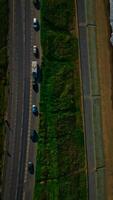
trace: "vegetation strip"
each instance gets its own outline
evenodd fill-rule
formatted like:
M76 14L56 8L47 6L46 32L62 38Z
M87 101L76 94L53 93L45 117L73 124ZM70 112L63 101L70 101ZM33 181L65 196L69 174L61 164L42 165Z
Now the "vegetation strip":
M8 24L8 0L0 0L0 21L1 25L0 32L0 187L1 189L2 181L2 175L3 163L4 145L5 130L4 121L4 116L6 109L6 94L5 94L7 83L8 85L7 76L7 68L8 64L7 53L7 42Z
M79 68L77 63L78 59L78 42L75 33L75 4L74 0L69 1L65 0L60 1L42 0L41 3L41 40L43 52L42 69L43 77L41 87L41 99L40 108L41 112L37 155L36 180L34 195L34 200L40 200L44 199L55 200L76 200L80 199L85 200L87 199L85 157L84 143L83 124L81 112L80 81Z

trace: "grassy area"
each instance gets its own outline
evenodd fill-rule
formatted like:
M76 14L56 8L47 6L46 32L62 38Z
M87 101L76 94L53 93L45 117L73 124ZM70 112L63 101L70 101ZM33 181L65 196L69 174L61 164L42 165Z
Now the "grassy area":
M39 138L37 154L36 181L34 195L34 200L47 200L45 199L54 200L87 200L86 174L85 163L84 136L83 132L81 111L79 69L77 62L78 58L78 42L75 35L75 19L74 0L69 1L65 0L58 1L56 0L41 0L41 33L43 54L42 67L43 78L41 86L41 99L40 108L41 112L39 132Z
M3 155L4 135L4 115L6 108L6 103L5 90L7 83L7 64L8 66L7 59L7 41L8 23L8 0L0 0L0 21L1 25L0 32L0 187L2 183L2 177L1 179L3 164Z

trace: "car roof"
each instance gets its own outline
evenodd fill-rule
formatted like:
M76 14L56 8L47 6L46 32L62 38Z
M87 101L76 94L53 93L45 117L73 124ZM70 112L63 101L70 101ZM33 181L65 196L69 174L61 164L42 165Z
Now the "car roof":
M33 22L36 22L38 20L35 18L33 18Z
M32 105L32 107L36 107L36 105Z
M33 164L30 160L28 163L29 165L32 164Z
M37 142L38 140L38 136L35 130L34 130L31 135L30 137L33 142Z

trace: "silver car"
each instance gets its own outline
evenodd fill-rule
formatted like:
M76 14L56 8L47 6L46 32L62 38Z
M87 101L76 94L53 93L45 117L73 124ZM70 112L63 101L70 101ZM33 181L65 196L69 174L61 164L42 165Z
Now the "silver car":
M33 28L38 31L39 29L39 23L37 19L38 18L33 18Z

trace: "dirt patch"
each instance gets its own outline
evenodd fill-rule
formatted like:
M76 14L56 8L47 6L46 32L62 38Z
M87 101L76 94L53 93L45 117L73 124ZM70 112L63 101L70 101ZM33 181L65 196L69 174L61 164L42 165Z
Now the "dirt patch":
M97 29L96 27L97 33L97 55L99 71L100 88L101 92L101 101L102 115L103 135L104 144L105 164L105 168L106 188L107 198L108 200L112 200L113 198L113 55L112 48L109 41L110 37L109 16L109 9L108 11L109 6L108 2L103 0L96 0L96 21Z

